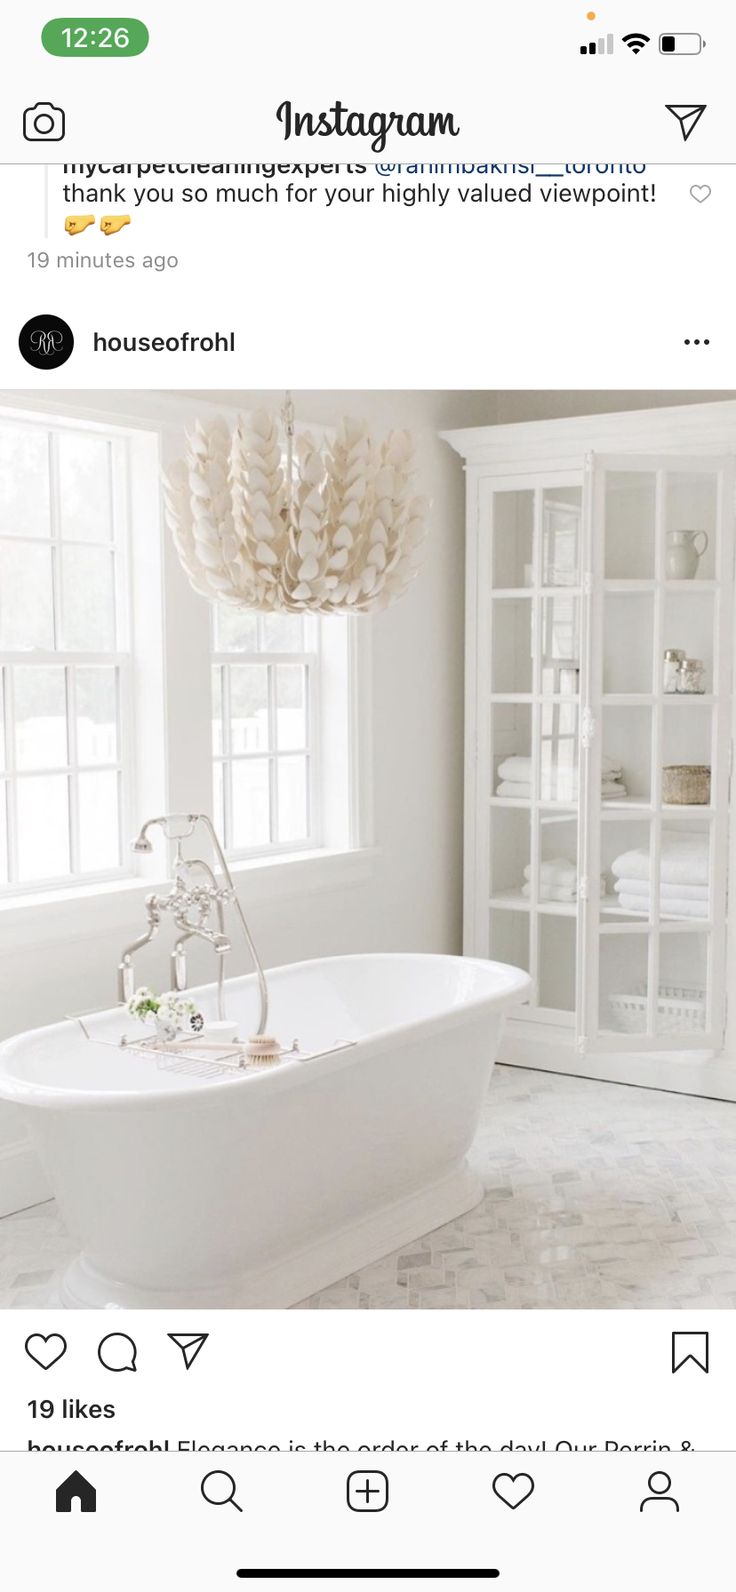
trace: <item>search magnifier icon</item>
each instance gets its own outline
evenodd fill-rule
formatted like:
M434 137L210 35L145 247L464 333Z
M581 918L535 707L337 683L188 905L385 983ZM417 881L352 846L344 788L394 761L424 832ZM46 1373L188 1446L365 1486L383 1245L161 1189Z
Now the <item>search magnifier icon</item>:
M209 1504L216 1506L232 1504L239 1512L243 1512L235 1497L236 1485L235 1480L230 1473L220 1470L213 1470L205 1475L201 1483L201 1491L204 1498Z

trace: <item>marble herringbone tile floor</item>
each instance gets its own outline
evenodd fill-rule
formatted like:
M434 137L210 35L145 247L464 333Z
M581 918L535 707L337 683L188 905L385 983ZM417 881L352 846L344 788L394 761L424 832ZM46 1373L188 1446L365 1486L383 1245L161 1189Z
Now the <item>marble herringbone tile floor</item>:
M467 1215L304 1301L302 1309L736 1308L736 1106L516 1069L498 1068L495 1073L472 1158L487 1190L483 1202ZM0 1221L0 1308L42 1308L48 1302L55 1275L73 1251L53 1202Z

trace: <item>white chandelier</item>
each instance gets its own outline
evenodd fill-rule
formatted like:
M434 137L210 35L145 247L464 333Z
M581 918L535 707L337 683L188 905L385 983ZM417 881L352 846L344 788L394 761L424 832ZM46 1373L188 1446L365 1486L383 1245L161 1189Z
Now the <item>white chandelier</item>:
M183 566L194 589L205 596L246 608L270 611L345 613L384 608L401 596L418 571L429 506L429 499L413 494L415 444L409 431L394 431L377 444L363 422L343 418L333 440L321 447L309 433L295 434L293 408L288 394L279 422L263 410L238 420L232 432L224 421L197 422L187 438L187 454L164 480L166 518Z

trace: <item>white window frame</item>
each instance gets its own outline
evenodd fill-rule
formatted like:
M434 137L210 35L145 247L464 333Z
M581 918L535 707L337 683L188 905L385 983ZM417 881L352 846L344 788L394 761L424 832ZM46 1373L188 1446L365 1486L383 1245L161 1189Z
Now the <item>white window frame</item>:
M320 680L322 660L322 622L317 615L305 615L307 630L306 640L313 644L297 651L218 649L216 645L216 614L211 614L212 646L212 673L220 669L222 750L212 752L213 776L218 766L222 769L224 826L220 837L228 859L237 863L260 857L270 857L315 849L322 845L321 795L322 769L320 734ZM270 829L272 834L278 832L278 768L282 759L304 755L306 762L307 834L298 840L270 840L266 845L237 848L232 841L233 811L232 770L235 762L251 760L268 762L269 782ZM267 670L267 712L269 728L268 749L244 753L233 752L231 743L232 719L230 708L231 670L240 666L253 666ZM302 667L305 673L305 707L306 733L304 748L280 749L277 743L277 668L281 665Z
M38 431L47 438L49 479L49 536L0 536L4 544L49 547L52 576L54 640L63 637L63 587L60 564L63 548L94 548L109 551L112 567L116 637L113 651L75 651L65 648L0 651L0 682L5 730L5 758L0 780L5 785L8 880L0 885L0 898L32 895L42 891L112 882L131 875L126 862L126 841L133 808L134 764L123 752L134 743L132 685L129 484L129 461L124 438L80 421L66 424L46 417L24 416L2 412L3 426ZM59 491L59 438L71 434L97 435L109 448L110 541L99 542L62 533ZM58 774L68 781L69 872L46 879L21 880L18 876L18 800L24 779ZM16 758L14 692L16 668L52 668L64 669L67 757L59 766L19 769ZM83 764L78 757L76 707L76 671L87 666L115 669L117 698L117 757L113 763ZM118 866L96 871L80 867L79 774L115 771L118 782Z
M98 937L101 932L130 932L131 913L142 911L145 895L167 877L167 863L159 845L152 856L134 855L127 845L145 818L164 811L213 811L210 605L190 587L164 522L160 474L182 456L184 435L197 417L223 415L223 404L211 404L205 395L124 392L80 400L78 395L10 392L0 394L1 419L43 424L50 429L86 428L122 442L129 460L127 516L130 540L131 637L132 651L128 721L130 793L125 809L122 866L118 877L32 883L27 889L0 893L0 948L38 947L38 906L43 905L44 942L53 945L70 934ZM311 848L300 844L231 861L232 870L250 905L294 901L308 892L330 891L367 881L375 866L372 784L372 621L331 617L321 623L319 690L314 709L318 723L321 788L318 836Z

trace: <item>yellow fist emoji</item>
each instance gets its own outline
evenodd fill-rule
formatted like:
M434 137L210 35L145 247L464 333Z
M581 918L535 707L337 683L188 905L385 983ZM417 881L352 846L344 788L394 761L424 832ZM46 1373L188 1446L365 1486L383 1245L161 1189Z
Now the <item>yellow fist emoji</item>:
M94 223L95 219L93 215L84 216L74 215L70 215L66 217L65 225L65 229L68 234L73 235L77 235Z
M131 219L129 215L122 215L120 216L104 216L101 220L100 226L105 235L109 236L120 231L122 227L130 223Z

